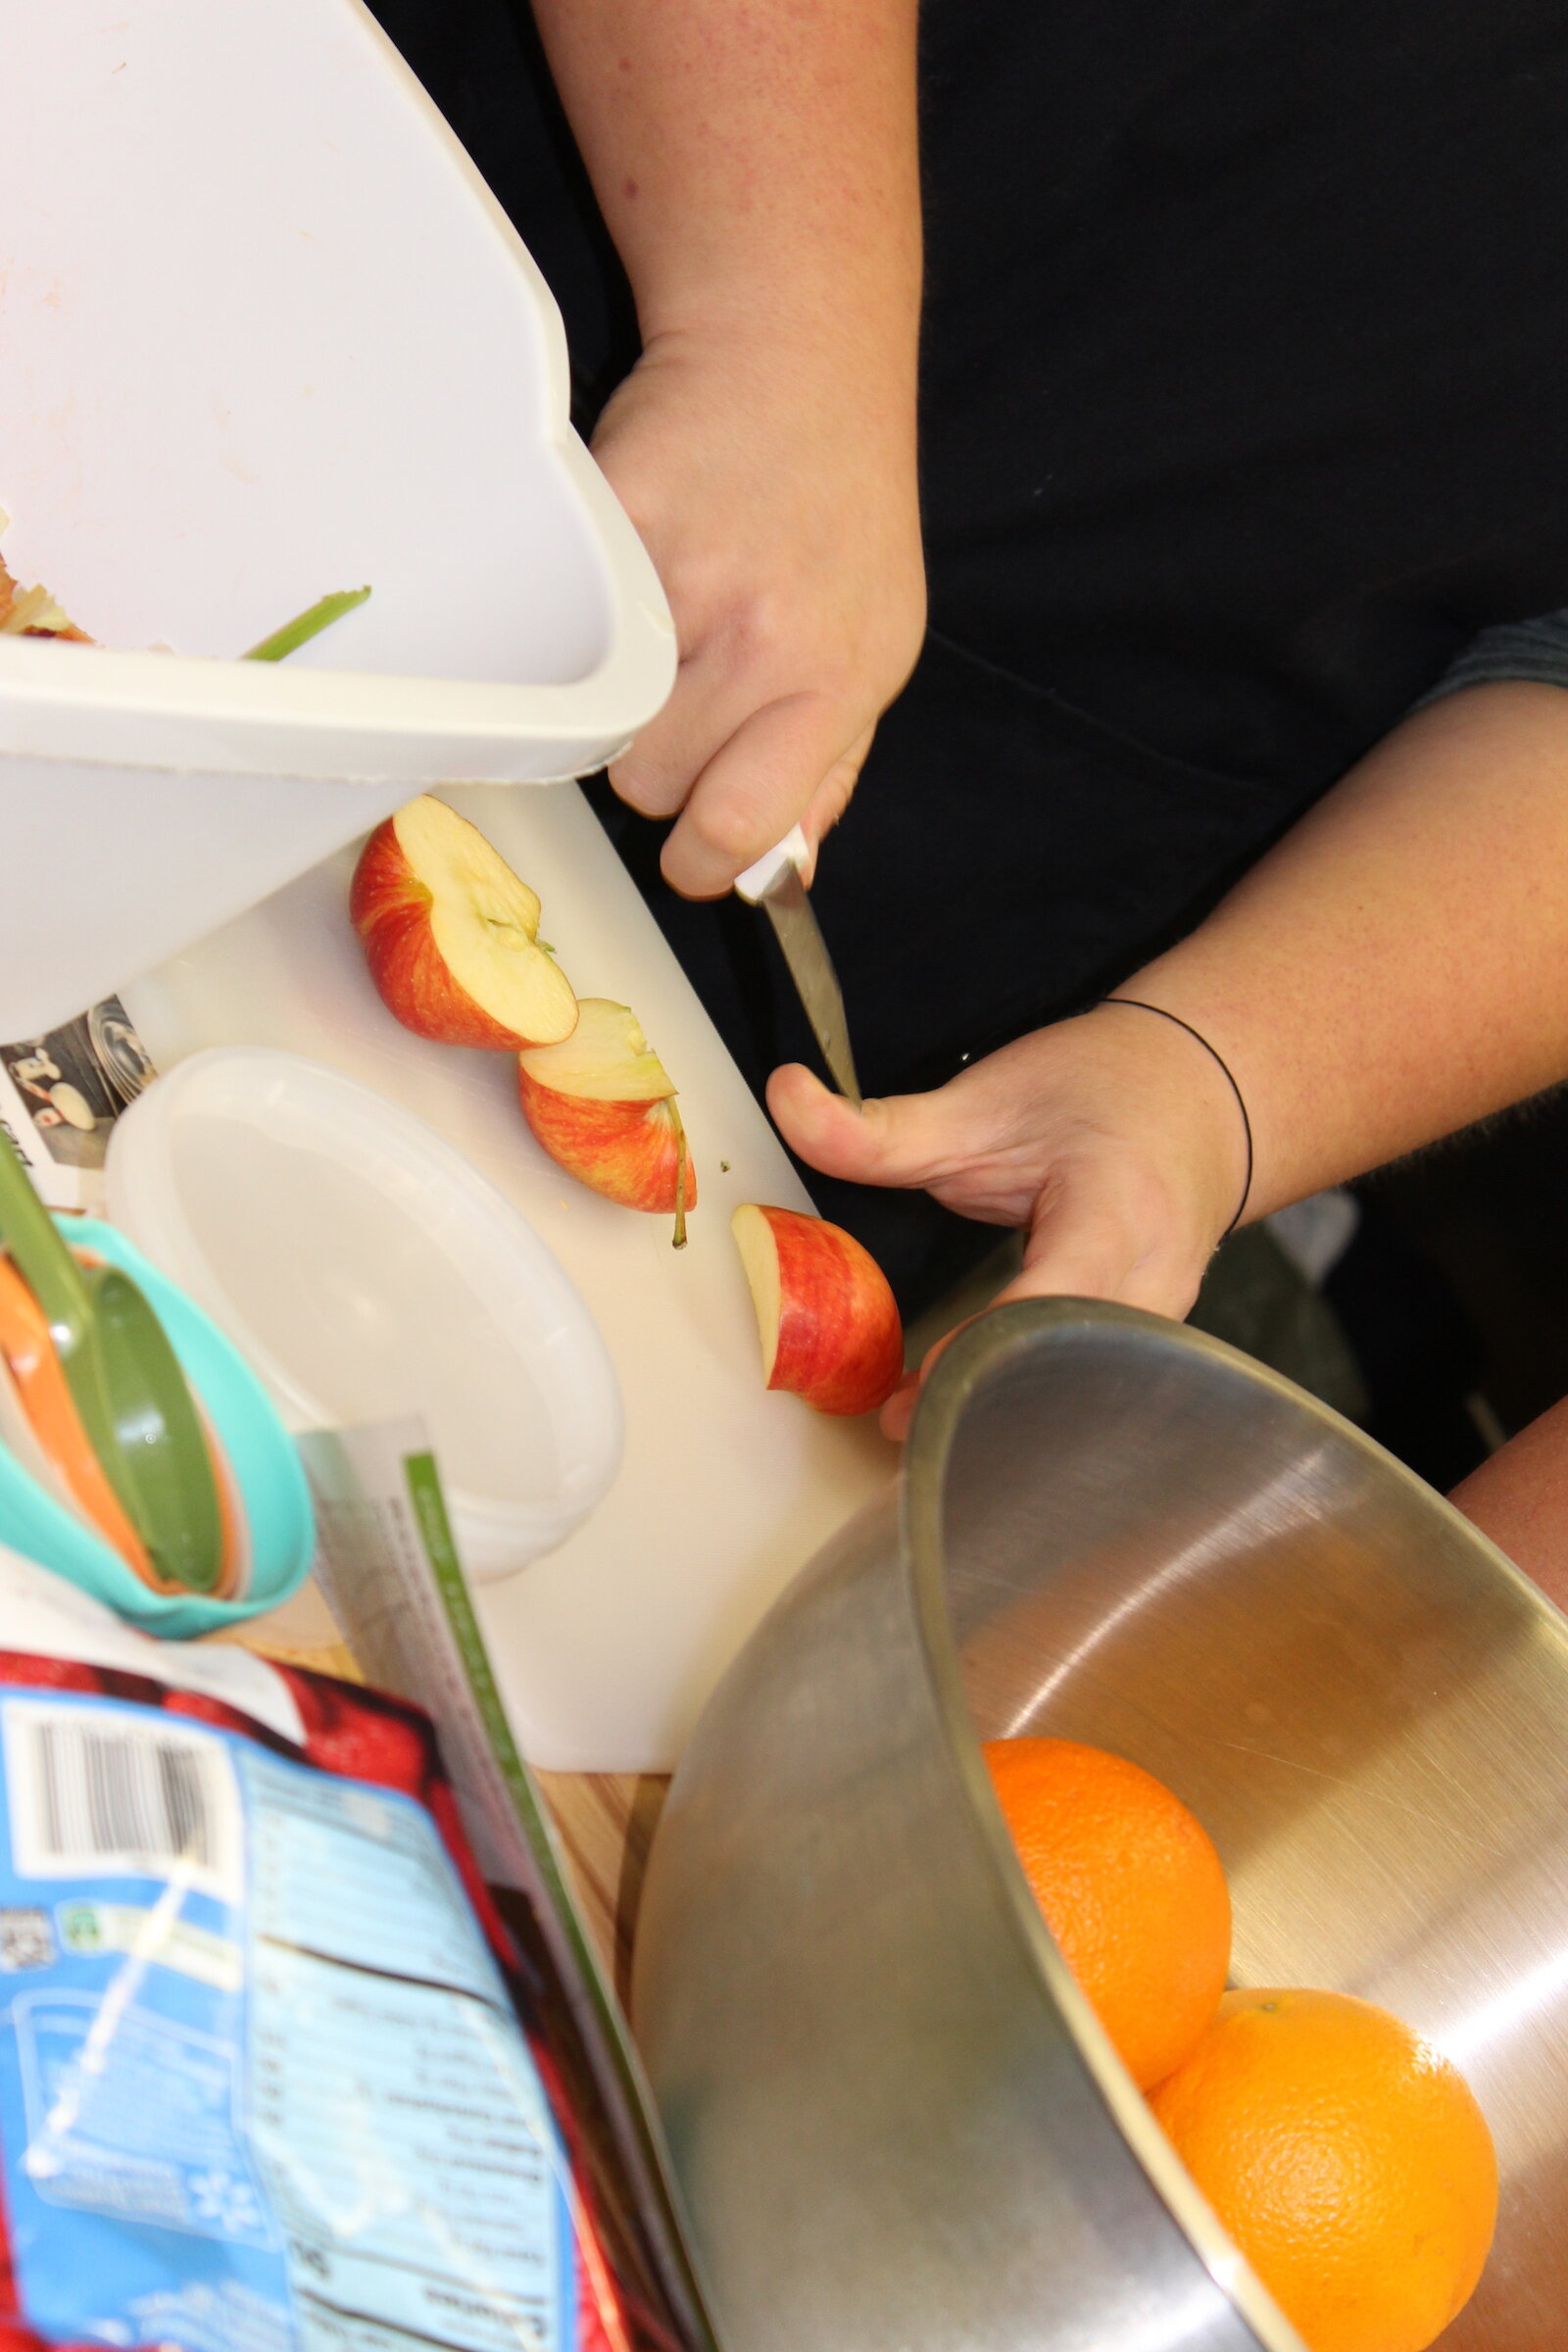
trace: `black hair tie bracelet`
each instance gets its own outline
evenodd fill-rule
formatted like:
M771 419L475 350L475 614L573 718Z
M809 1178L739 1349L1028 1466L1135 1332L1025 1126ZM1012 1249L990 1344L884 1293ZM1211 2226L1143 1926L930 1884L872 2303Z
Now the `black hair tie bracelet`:
M1101 1001L1104 1005L1119 1004L1148 1011L1176 1025L1199 1043L1218 1066L1233 1092L1242 1119L1246 1143L1246 1172L1241 1199L1235 1214L1221 1236L1222 1241L1236 1230L1246 1209L1251 1189L1254 1159L1252 1131L1246 1103L1239 1085L1228 1064L1208 1040L1188 1021L1164 1008L1145 1002L1112 996Z

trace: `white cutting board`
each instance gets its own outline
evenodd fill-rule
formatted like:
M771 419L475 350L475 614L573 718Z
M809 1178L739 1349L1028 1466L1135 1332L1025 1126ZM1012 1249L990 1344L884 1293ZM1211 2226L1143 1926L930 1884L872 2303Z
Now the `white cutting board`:
M671 1250L669 1221L607 1203L559 1171L534 1142L517 1107L513 1057L432 1045L406 1032L378 1002L345 910L355 853L343 852L122 994L160 1069L213 1044L265 1044L300 1053L378 1088L441 1130L518 1206L557 1254L598 1322L622 1386L627 1434L624 1463L610 1496L560 1551L475 1595L515 1731L531 1762L547 1770L667 1771L715 1679L783 1585L894 1472L898 1456L869 1420L832 1421L762 1388L755 1320L728 1221L741 1200L810 1206L766 1121L576 786L454 788L441 796L479 825L543 901L542 929L580 995L607 995L631 1004L677 1086L698 1170L700 1200L684 1253Z

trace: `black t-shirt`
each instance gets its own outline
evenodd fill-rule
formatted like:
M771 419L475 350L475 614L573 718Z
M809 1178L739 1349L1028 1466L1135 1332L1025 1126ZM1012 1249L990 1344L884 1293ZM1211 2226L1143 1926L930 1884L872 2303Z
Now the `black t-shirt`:
M1380 0L1098 0L1094 8L1029 8L1011 0L928 0L922 14L922 128L928 258L922 394L922 468L933 631L911 684L884 721L854 807L821 859L816 904L840 965L863 1081L875 1093L940 1081L969 1055L1094 997L1194 922L1232 879L1423 693L1484 624L1568 604L1568 1ZM378 12L490 177L562 302L584 427L636 354L632 308L523 13L512 0L374 0ZM750 1078L810 1043L758 917L735 905L688 909L658 884L656 831L620 814L601 788L598 804ZM948 1277L969 1245L930 1203L878 1201L809 1177L821 1203L876 1247L908 1299Z

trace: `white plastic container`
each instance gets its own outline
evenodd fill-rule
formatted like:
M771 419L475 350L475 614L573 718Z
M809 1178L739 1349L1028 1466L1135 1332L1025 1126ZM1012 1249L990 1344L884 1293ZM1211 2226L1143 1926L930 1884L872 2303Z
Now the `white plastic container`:
M12 517L0 553L24 587L41 581L107 650L0 638L0 1038L36 1035L240 911L434 781L526 781L585 772L614 753L662 701L674 673L674 636L651 564L567 422L567 370L560 318L537 271L447 126L356 0L51 0L0 9L0 507ZM371 600L280 667L233 658L324 592L367 583Z
M294 1431L422 1416L441 1461L461 1555L476 1580L503 1578L557 1547L607 1494L621 1460L620 1390L597 1328L571 1283L523 1216L454 1149L411 1113L356 1082L296 1055L261 1048L218 1049L196 1054L149 1088L115 1126L105 1174L111 1219L235 1342Z

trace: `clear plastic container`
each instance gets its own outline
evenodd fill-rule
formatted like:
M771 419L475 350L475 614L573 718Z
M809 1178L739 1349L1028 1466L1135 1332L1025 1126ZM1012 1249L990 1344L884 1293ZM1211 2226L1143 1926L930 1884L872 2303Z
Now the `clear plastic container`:
M154 1084L118 1122L105 1174L111 1218L214 1319L246 1356L294 1431L421 1415L440 1460L461 1554L476 1580L504 1577L559 1545L606 1494L619 1466L622 1433L619 1388L597 1327L560 1265L521 1214L443 1140L411 1114L356 1083L293 1054L258 1048L202 1052Z

